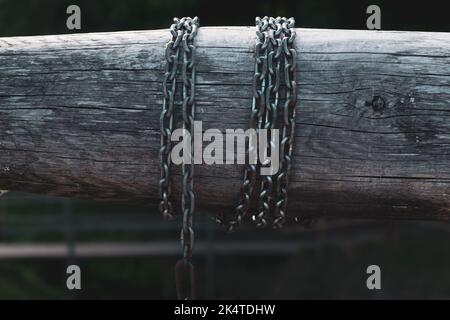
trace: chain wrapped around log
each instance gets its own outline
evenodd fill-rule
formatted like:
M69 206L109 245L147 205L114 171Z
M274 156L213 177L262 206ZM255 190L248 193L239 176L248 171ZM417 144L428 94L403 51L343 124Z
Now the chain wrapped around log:
M450 33L440 33L297 29L297 112L294 150L290 181L288 214L311 216L319 215L366 218L450 219ZM167 30L0 38L0 188L53 195L158 204L159 163L158 156L160 140L159 118L162 100L161 80L163 76ZM251 103L255 33L251 27L203 27L197 35L197 97L196 116L204 128L229 129L247 128ZM198 206L213 214L221 211L233 214L240 188L242 165L202 165L195 165L196 175L195 192ZM173 193L180 195L180 185L174 183ZM179 182L180 170L178 165L173 174Z

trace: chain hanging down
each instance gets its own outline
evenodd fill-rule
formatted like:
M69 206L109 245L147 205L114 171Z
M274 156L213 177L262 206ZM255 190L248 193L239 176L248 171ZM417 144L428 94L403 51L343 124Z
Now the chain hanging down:
M297 97L296 92L296 51L293 46L296 35L294 26L296 21L292 18L282 20L281 46L283 51L284 81L286 91L283 112L280 147L280 170L277 175L276 180L276 198L273 223L274 228L281 228L286 220L286 213L288 197L288 176L291 168L293 147L295 130L295 117L296 101Z
M253 94L249 127L253 129L258 133L263 121L265 101L265 94L266 78L268 67L269 35L269 22L267 18L262 19L257 17L255 21L257 38L255 46L255 58L253 82ZM241 195L237 206L235 210L235 215L232 219L227 219L222 215L215 218L217 222L225 227L228 232L233 232L240 226L242 219L249 211L254 188L257 178L257 164L250 163L249 159L249 155L253 152L256 147L257 141L252 141L247 144L246 160L241 187Z
M195 197L193 189L194 184L193 179L194 170L193 151L193 139L183 139L183 141L190 140L190 146L185 145L183 152L189 151L188 157L189 163L182 162L182 208L183 220L180 239L183 251L183 258L178 262L176 267L177 287L177 294L179 299L195 299L195 288L194 267L192 263L192 253L194 242L194 231L192 225L195 206ZM199 22L197 16L193 19L187 18L184 23L186 32L183 36L182 42L183 50L182 76L183 84L183 102L182 107L183 127L184 135L189 133L191 137L194 133L195 100L195 82L196 76L195 69L196 49L194 45L194 39L198 32ZM182 272L188 276L189 291L183 290L185 287L180 280Z
M160 210L163 216L169 219L173 218L173 208L170 201L171 187L169 170L170 166L171 138L173 127L174 105L177 72L181 64L182 90L182 96L183 142L191 141L189 145L183 145L183 151L189 154L183 154L182 173L182 196L181 200L182 226L180 237L182 247L183 257L176 264L175 271L177 295L179 299L195 299L195 287L194 268L192 262L192 253L194 241L194 233L192 225L195 206L195 198L193 188L193 140L186 138L188 134L193 134L195 110L195 67L196 49L194 45L194 40L199 28L199 19L187 17L181 19L175 18L170 28L172 39L166 46L166 67L163 82L164 99L160 121L161 129L160 164L161 168L160 191Z
M294 28L295 22L294 18L275 17L267 17L256 18L255 71L253 81L253 96L251 112L250 125L259 135L259 129L275 129L277 125L277 119L282 116L281 138L279 155L281 159L280 170L275 177L268 175L260 178L258 212L251 216L257 227L264 227L269 224L269 219L272 218L272 227L281 228L286 219L288 179L292 158L292 151L295 125L296 89L295 75L296 65L296 52L293 46L296 34ZM261 164L257 165L249 162L248 156L254 144L247 149L247 156L241 188L241 194L234 217L228 220L224 216L216 217L217 222L225 226L226 230L230 232L235 230L241 223L243 218L250 209L253 195L258 178L258 173L261 168ZM274 150L272 137L269 137L271 150ZM282 111L279 107L281 100L285 100ZM272 206L274 206L273 215L271 218Z
M266 79L267 85L265 88L265 115L261 127L265 129L270 133L272 129L276 128L278 110L280 94L280 56L282 51L280 36L282 31L280 21L271 17L262 18L268 22L269 28L267 33L269 50L267 59L268 65L268 73ZM272 175L266 175L261 178L259 197L258 212L251 217L257 227L261 228L267 226L270 215L273 189L273 179ZM275 150L273 143L273 137L267 137L269 141L270 150ZM271 164L269 163L262 163L263 166Z
M173 130L174 103L177 79L176 79L180 56L180 45L185 31L183 27L185 25L180 20L174 19L174 23L170 27L170 31L172 35L172 39L167 43L165 53L165 72L163 78L163 100L162 111L160 117L160 132L161 138L159 155L160 159L160 172L161 172L159 184L160 198L159 210L165 219L172 220L174 216L172 204L170 200L171 194L170 165L171 141L171 137Z

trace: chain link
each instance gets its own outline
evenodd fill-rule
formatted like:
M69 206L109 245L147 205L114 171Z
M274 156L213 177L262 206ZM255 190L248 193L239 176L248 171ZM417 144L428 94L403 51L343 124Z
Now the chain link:
M291 166L295 124L296 88L295 72L296 66L296 52L292 45L296 35L294 27L295 22L293 18L258 17L255 21L256 29L255 62L255 73L253 79L253 95L250 122L250 127L256 130L258 136L261 129L276 129L278 114L282 115L280 145L280 170L274 179L271 175L262 176L259 188L258 212L251 217L259 228L268 225L272 203L274 201L273 226L277 228L282 227L286 219L286 211L288 196L288 177ZM171 192L170 179L170 154L171 148L170 137L173 130L173 113L177 70L181 61L181 71L183 82L183 129L187 132L193 132L195 84L195 48L193 42L198 29L198 18L175 18L170 30L173 38L166 46L166 68L163 81L164 101L160 120L161 124L161 149L160 210L165 218L173 219L173 208L170 199ZM241 223L243 217L249 212L260 166L270 165L270 163L254 164L249 162L249 154L257 144L248 142L248 146L240 196L234 217L226 220L223 215L216 218L217 222L225 225L228 231L234 231ZM182 163L182 183L183 187L182 200L183 226L181 233L184 258L191 257L193 242L192 217L195 206L195 198L193 190L193 164L191 160L191 164ZM184 148L192 151L188 158L192 160L193 143L191 138L191 145ZM270 150L274 150L273 139L269 137ZM283 98L283 109L278 108ZM280 80L282 71L284 76L284 81ZM280 98L283 92L285 97Z
M195 283L194 268L192 262L192 254L194 243L193 216L195 208L194 182L193 178L194 172L193 149L194 120L195 116L195 86L196 74L195 70L196 60L196 48L194 45L194 40L197 34L199 26L199 21L198 17L192 18L182 18L180 22L185 30L182 40L183 55L182 64L182 80L183 84L182 95L183 99L182 106L182 111L184 142L188 141L191 145L184 145L183 153L189 151L187 159L188 163L183 161L181 170L182 176L182 192L181 207L183 218L180 237L183 255L183 258L178 262L177 266L183 265L183 268L176 267L177 289L177 294L179 299L195 299ZM182 289L186 287L179 281L181 273L188 273L187 284L191 290ZM186 139L187 134L191 135L191 139Z
M276 180L276 198L273 223L274 228L281 228L286 220L286 212L288 197L288 176L291 168L293 147L295 130L296 87L296 80L295 76L296 68L296 51L293 47L293 43L296 35L294 26L296 21L292 18L282 21L282 33L281 40L283 51L283 57L286 97L283 110L283 122L281 130L280 155L280 170L277 175Z
M271 129L276 127L280 93L280 56L282 51L280 36L282 32L281 25L279 19L264 17L268 22L269 28L266 33L266 37L269 39L268 52L268 75L266 79L267 85L265 89L265 116L261 127L267 130L269 134ZM255 223L257 227L263 227L267 226L271 208L273 183L273 179L271 175L266 175L261 178L259 197L258 213L252 216L252 219ZM276 150L272 138L268 135L270 150ZM260 165L264 166L270 165L269 159Z
M188 154L189 163L182 162L182 204L183 224L181 232L181 241L183 248L183 257L189 261L192 256L194 233L192 227L192 223L195 206L195 197L193 187L194 161L193 160L193 142L195 109L194 99L195 97L195 80L196 76L195 69L196 49L194 45L194 39L197 33L199 25L198 18L196 17L192 19L187 18L183 21L185 30L182 40L183 52L182 77L183 83L183 102L182 107L183 129L185 134L191 134L191 139L184 139L183 141L190 140L190 146L185 146L184 151L189 150L189 156Z
M292 151L295 125L296 87L295 77L296 57L296 52L293 48L293 43L296 36L294 26L296 20L279 17L275 18L267 17L256 18L255 73L253 80L253 96L250 121L250 128L256 129L258 136L261 129L275 129L279 113L283 115L281 132L280 153L280 172L276 175L275 193L274 197L274 180L273 176L268 175L261 178L259 191L258 212L251 217L257 227L265 227L269 222L272 204L275 200L272 224L277 228L282 227L286 217L288 175L292 160ZM248 214L255 187L257 183L260 166L270 165L269 162L256 165L248 162L248 155L254 145L247 148L247 161L245 166L241 188L241 194L234 217L227 220L223 215L215 218L218 223L224 225L227 231L234 231L242 222L243 217ZM279 109L282 92L281 70L284 74L285 99L283 110ZM272 137L268 137L271 150L275 150Z
M170 200L171 194L170 165L171 137L173 130L173 125L174 103L177 80L176 79L180 56L180 44L184 34L183 24L180 23L179 19L175 18L173 23L170 27L170 31L172 35L172 39L166 44L165 57L166 62L163 80L163 102L162 111L160 117L160 130L161 138L159 155L160 159L160 172L161 172L159 184L160 196L159 210L165 219L172 220L174 216L172 204Z
M281 228L286 220L288 177L291 165L295 126L296 88L295 72L296 68L296 50L292 47L295 39L294 18L259 18L255 19L256 31L255 58L253 84L253 93L250 122L249 127L255 129L258 137L261 129L276 129L279 115L281 115L280 169L276 176L267 175L260 178L258 209L257 213L251 216L258 227L265 227L269 222L272 204L274 208L272 224L275 228ZM194 40L199 28L198 17L192 19L188 17L180 19L176 18L170 28L172 38L166 46L165 57L166 63L163 81L163 104L160 118L161 134L160 161L160 199L159 210L166 219L173 219L174 215L171 200L170 161L171 143L174 121L174 103L177 86L177 73L181 65L182 91L182 110L183 130L185 135L194 133L195 104L196 52ZM179 299L194 298L194 268L191 261L194 242L193 217L195 206L194 183L193 138L182 140L191 143L183 148L186 153L189 149L188 162L183 161L181 170L182 176L182 191L181 208L183 219L180 237L184 257L176 264L177 293ZM234 231L241 223L244 216L248 214L261 166L271 165L269 161L257 164L250 163L249 156L256 149L257 141L248 141L247 145L246 160L241 188L241 194L234 217L230 219L220 216L215 219L225 226L228 231ZM271 151L275 150L272 137L268 136ZM181 284L181 279L187 279L190 289ZM281 101L285 102L280 110Z
M258 17L255 19L256 31L255 58L253 82L253 94L249 127L253 129L258 133L263 121L265 102L265 95L266 77L268 70L268 54L269 38L267 34L269 26L269 21L267 17L262 18ZM227 220L223 215L216 217L216 221L220 224L224 225L228 232L233 232L240 226L243 217L247 214L250 209L253 192L257 177L257 164L250 163L248 155L255 151L257 145L257 141L248 141L246 151L246 164L244 170L240 193L241 195L235 210L235 214L233 218Z
M173 208L170 200L171 192L170 169L171 136L173 131L175 94L177 86L177 72L181 65L182 91L182 110L183 132L183 142L187 143L189 140L190 145L183 145L183 152L190 152L187 156L183 155L183 159L188 159L187 163L183 161L181 170L182 176L182 195L181 199L182 225L180 235L183 257L176 265L176 279L177 295L179 299L194 298L194 268L191 261L194 242L193 217L195 206L195 197L193 189L194 184L193 177L193 139L187 139L188 134L193 134L194 130L195 105L196 53L194 42L199 26L199 17L192 18L187 17L179 19L175 17L170 29L173 38L167 43L165 57L166 63L163 81L163 90L164 96L162 110L160 118L161 133L160 162L161 175L160 182L160 199L159 210L166 219L174 219Z

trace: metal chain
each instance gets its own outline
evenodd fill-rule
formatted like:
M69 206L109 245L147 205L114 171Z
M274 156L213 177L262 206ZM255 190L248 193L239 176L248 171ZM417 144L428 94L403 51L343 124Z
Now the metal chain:
M250 128L254 128L259 136L260 129L275 129L279 112L283 116L280 149L280 170L276 177L276 195L272 196L274 180L271 175L263 176L260 183L258 213L251 217L258 227L266 226L270 217L272 198L275 198L273 221L273 226L278 228L282 227L286 219L288 176L291 167L295 125L296 85L295 75L296 53L293 44L295 38L294 19L259 17L255 20L257 40L255 47L255 73L253 79L253 94L250 123ZM160 200L159 208L163 216L168 219L173 219L173 207L170 200L171 194L170 169L171 136L173 131L175 94L177 85L177 72L181 63L182 91L182 113L184 134L194 134L195 105L196 51L194 40L199 28L199 21L197 17L193 18L188 17L180 19L175 18L170 30L172 37L166 47L165 57L166 63L163 84L164 99L160 118L161 132L160 163L161 170L160 185ZM183 252L183 257L176 265L176 276L177 294L179 299L194 298L195 292L194 268L192 264L192 253L194 241L193 218L195 206L194 184L193 139L183 139L191 144L185 145L183 150L188 153L189 163L182 162L182 197L181 202L183 221L180 235ZM244 171L240 199L236 208L236 215L231 219L226 221L223 217L217 217L218 222L225 225L228 231L234 231L241 223L243 217L250 211L252 197L260 166L265 166L271 163L253 164L249 162L249 153L254 151L255 141L248 143L246 165ZM282 112L279 108L281 92L281 69L284 73L285 100ZM272 137L268 137L272 152L274 148ZM187 281L188 285L182 284L183 280Z
M288 177L292 161L292 155L294 139L295 127L296 91L296 50L292 47L296 36L295 27L295 20L292 18L282 20L282 33L281 40L283 51L283 58L286 98L283 111L283 123L281 132L280 153L281 159L280 170L276 178L276 199L273 224L274 228L281 228L286 220L286 212L288 197Z
M275 17L267 17L262 18L256 17L256 31L257 39L255 47L255 72L253 80L253 97L250 124L250 128L255 128L258 134L260 128L271 129L276 128L278 113L283 115L282 123L280 149L280 171L276 176L274 213L272 223L275 228L281 228L286 219L288 176L292 160L292 152L295 124L296 88L295 76L296 58L296 51L292 48L295 37L294 18ZM233 218L228 220L223 215L215 218L218 223L224 225L227 231L234 231L242 222L243 217L247 214L251 206L251 200L256 182L257 182L259 165L250 164L247 157L241 188L241 196L236 208L236 212ZM274 178L268 174L262 178L260 183L258 213L253 215L252 219L258 227L264 227L268 224L271 211ZM279 109L281 90L281 72L282 68L284 72L285 100L283 110ZM269 136L271 150L274 150L274 144ZM262 163L263 167L270 163ZM251 150L247 149L247 155Z
M180 45L185 31L179 19L175 18L173 23L170 27L170 31L172 35L172 39L167 43L165 53L165 70L163 78L163 100L162 111L160 117L160 128L161 138L159 155L160 159L160 172L161 172L159 184L160 198L159 210L165 219L172 220L174 216L172 204L170 200L171 194L170 165L171 141L171 137L173 130L173 121L174 103L177 79L176 78L180 56Z
M161 168L160 191L160 210L164 217L173 219L173 208L170 201L171 187L169 169L170 168L171 136L173 129L173 121L177 71L181 63L182 94L183 141L191 144L184 145L183 152L190 152L182 158L188 162L183 161L181 170L182 176L182 189L181 208L183 221L180 235L183 257L176 264L175 271L177 295L179 299L195 299L195 283L194 268L192 262L192 254L194 242L193 217L195 206L195 197L193 189L194 184L193 177L193 140L195 109L196 49L194 45L194 40L197 34L199 26L199 17L192 18L186 17L181 19L175 18L170 28L172 39L166 46L166 66L163 81L163 87L164 97L162 111L160 120L161 132L160 164ZM191 139L187 139L188 134L192 135Z
M181 240L183 248L183 257L190 261L192 254L194 232L192 228L192 223L195 206L195 197L193 189L193 176L194 172L193 149L193 141L192 136L194 132L194 126L195 106L194 102L195 96L195 84L196 74L195 69L196 53L196 49L194 45L194 39L197 33L199 25L198 18L184 18L184 27L186 31L182 38L183 54L182 74L183 86L183 103L182 107L183 129L186 135L188 133L191 135L190 146L185 146L184 150L189 149L189 163L182 162L182 203L183 225L181 232Z
M183 98L182 109L183 126L184 134L190 134L191 139L187 139L184 135L184 141L190 141L190 145L184 145L184 152L189 149L188 160L188 164L183 161L181 170L182 176L182 193L181 206L183 218L182 227L180 236L183 253L183 257L178 263L176 268L177 286L177 294L179 299L195 299L195 283L194 268L192 262L192 254L194 243L193 216L195 208L194 182L193 178L194 172L193 149L194 120L195 114L195 86L196 74L195 70L196 60L196 48L194 45L194 40L197 34L199 26L199 21L198 16L192 19L188 17L180 20L185 30L182 40L183 55L182 72L183 89L182 94ZM180 273L188 274L187 286L184 285L180 282ZM186 287L190 288L185 291Z
M296 86L295 76L296 52L292 45L295 38L294 19L259 17L255 20L257 40L255 47L255 72L253 80L253 97L250 122L250 128L259 129L272 129L276 127L278 112L283 115L281 132L280 153L280 170L276 177L273 227L281 228L286 220L288 177L291 166L295 124ZM166 67L163 84L164 99L161 117L161 149L160 210L165 218L173 219L173 208L169 198L171 194L169 169L171 148L170 137L173 130L173 115L177 68L180 60L182 61L183 95L183 129L193 133L195 82L195 48L193 42L198 29L198 18L175 19L171 27L172 39L166 46ZM193 190L193 164L182 163L183 187L182 202L183 224L181 235L184 258L191 259L193 242L192 217L195 206L195 198ZM252 197L257 178L259 165L248 162L248 154L254 150L247 150L247 163L244 170L240 199L236 208L236 215L228 221L222 216L217 218L218 222L225 225L228 231L234 231L241 223L243 217L250 211ZM260 183L258 213L251 217L258 227L266 227L270 215L274 181L271 175L263 176ZM283 110L279 110L280 96L280 69L284 69L285 100ZM192 159L193 143L191 138L191 153L188 158ZM271 137L269 137L271 150L274 150ZM263 167L270 163L262 163ZM180 57L180 47L183 53Z
M257 134L262 123L265 109L265 95L266 77L268 70L268 54L269 38L267 34L269 26L269 19L266 17L262 18L258 17L255 20L256 31L255 58L253 82L253 94L249 127L256 130ZM246 160L246 164L244 170L239 200L235 210L234 218L226 220L223 215L216 217L216 222L224 226L228 232L232 232L236 230L242 222L242 218L247 214L250 208L253 192L257 177L257 164L253 164L249 162L249 153L254 152L257 142L247 143Z
M270 134L270 129L274 129L276 125L279 101L280 93L280 56L282 51L280 35L282 34L282 26L280 20L271 17L268 18L269 24L267 35L269 39L268 62L268 75L266 79L267 83L265 90L265 116L262 124L262 128L267 129ZM266 175L261 178L261 181L259 197L259 208L258 213L252 216L252 219L255 223L257 227L266 227L269 219L271 208L273 183L273 179L271 175ZM271 151L275 150L272 139L269 135L268 138ZM270 165L270 163L267 159L266 163L260 164L263 166Z

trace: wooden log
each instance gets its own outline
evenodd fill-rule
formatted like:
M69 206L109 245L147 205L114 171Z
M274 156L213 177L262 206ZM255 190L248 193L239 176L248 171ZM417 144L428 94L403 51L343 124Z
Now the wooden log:
M298 29L295 45L298 51L298 100L296 136L289 195L289 214L418 219L449 219L450 210L450 33ZM167 30L0 38L0 188L56 195L157 204L159 173L158 161L159 139L159 118L162 100L161 84L164 65L164 47L170 35ZM234 129L248 127L252 92L254 29L249 27L200 28L196 43L198 48L197 83L197 119L203 121L203 128ZM237 165L196 165L195 170L195 189L198 205L214 213L218 208L230 213L238 198L242 167ZM179 167L174 170L174 195L179 198ZM377 97L381 97L385 105L371 103Z

